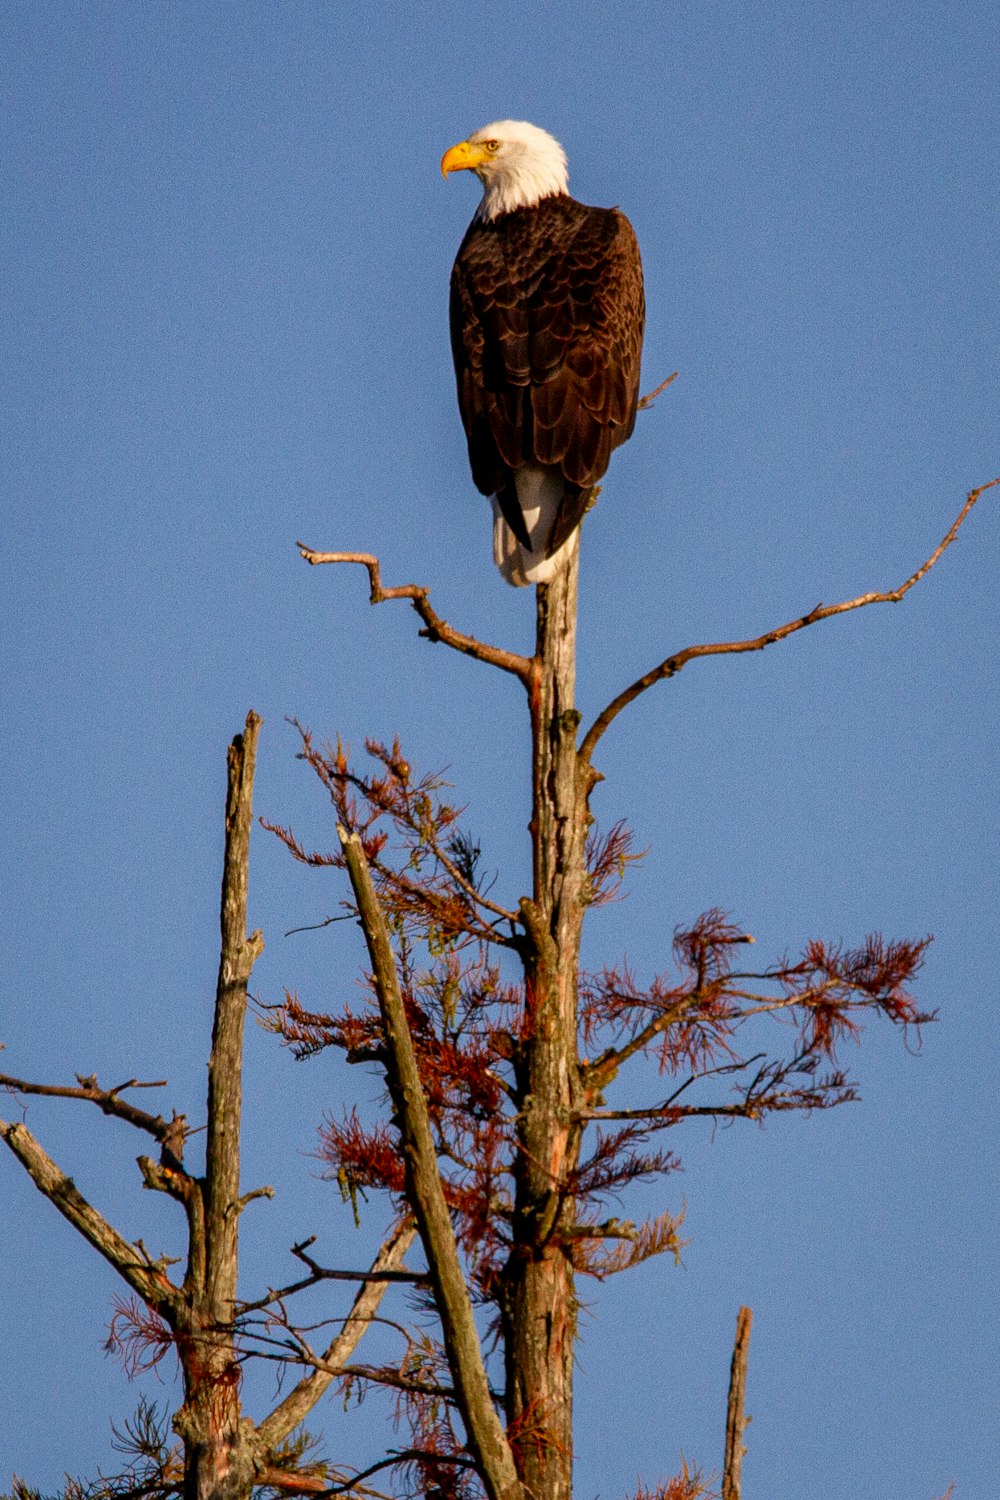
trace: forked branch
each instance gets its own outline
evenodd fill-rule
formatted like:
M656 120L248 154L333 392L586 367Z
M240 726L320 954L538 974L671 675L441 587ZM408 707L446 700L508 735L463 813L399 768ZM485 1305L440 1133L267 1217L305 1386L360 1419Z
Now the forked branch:
M388 1284L388 1277L400 1272L404 1256L414 1237L415 1230L411 1220L400 1224L378 1252L367 1279L357 1294L350 1313L341 1330L317 1362L317 1367L308 1373L258 1427L257 1440L263 1450L276 1448L299 1426L343 1369L378 1310Z
M386 588L382 585L379 560L375 555L357 552L319 552L301 542L297 542L300 554L311 565L351 563L363 566L368 570L370 585L370 601L373 605L389 600L408 599L426 627L420 633L433 642L440 642L455 650L514 675L527 686L532 679L534 668L532 659L483 642L456 630L435 611L429 602L429 588L412 584Z
M970 511L984 493L1000 483L999 476L971 491L950 529L926 561L900 586L891 590L869 592L832 605L818 605L806 614L751 639L694 645L668 657L617 695L600 714L589 729L580 747L581 762L587 766L600 739L619 713L643 693L660 681L674 677L691 661L698 658L758 651L787 638L791 634L829 618L877 603L898 603L931 569L954 540Z
M175 1112L170 1121L140 1109L120 1096L127 1090L166 1087L165 1081L142 1082L132 1079L108 1089L101 1088L95 1075L77 1075L77 1087L39 1084L7 1075L0 1075L0 1088L14 1094L82 1100L93 1103L106 1115L120 1119L153 1136L169 1155L169 1165L180 1167L187 1130L186 1117Z

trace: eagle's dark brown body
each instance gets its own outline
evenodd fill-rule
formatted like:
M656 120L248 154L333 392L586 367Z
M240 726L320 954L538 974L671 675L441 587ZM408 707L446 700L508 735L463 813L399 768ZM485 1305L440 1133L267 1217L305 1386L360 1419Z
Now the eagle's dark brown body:
M618 210L589 207L562 193L487 221L473 220L460 248L451 279L450 327L458 391L474 482L482 493L497 496L504 518L520 542L528 543L513 480L515 471L534 464L559 471L565 481L565 493L546 548L550 556L581 522L590 490L605 473L613 450L631 435L635 421L644 317L644 297L639 249L632 226Z

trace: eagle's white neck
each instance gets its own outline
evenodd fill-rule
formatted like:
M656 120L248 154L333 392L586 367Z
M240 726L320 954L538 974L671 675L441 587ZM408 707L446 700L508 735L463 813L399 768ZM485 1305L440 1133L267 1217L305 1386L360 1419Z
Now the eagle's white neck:
M567 193L568 177L564 171L560 182L555 175L541 172L522 173L512 180L503 180L485 185L482 200L476 212L476 219L487 223L501 215L520 208L531 207L545 198Z
M470 139L474 142L481 140L497 140L500 144L495 156L476 170L485 190L475 216L478 221L487 222L516 209L533 206L544 198L567 193L568 189L568 172L566 155L558 141L546 132L526 122L503 121L482 128Z

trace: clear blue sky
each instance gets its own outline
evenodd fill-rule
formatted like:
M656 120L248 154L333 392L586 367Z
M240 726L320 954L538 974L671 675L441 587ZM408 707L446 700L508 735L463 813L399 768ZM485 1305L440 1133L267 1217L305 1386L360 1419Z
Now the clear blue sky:
M998 474L997 27L994 4L596 3L80 3L13 0L1 20L2 139L3 817L2 1067L48 1081L169 1077L166 1103L200 1114L216 961L224 747L251 705L264 716L257 809L323 846L333 835L284 715L353 741L400 732L415 765L447 766L505 894L515 899L526 875L526 734L519 688L418 639L404 606L368 610L363 577L301 565L292 543L378 549L389 581L421 580L454 623L501 643L528 644L533 601L499 583L490 560L487 507L470 486L445 331L448 269L477 195L471 178L439 179L442 149L494 117L530 118L564 142L577 196L628 211L644 249L649 310L644 386L681 374L616 460L583 542L580 701L589 711L671 648L760 631L817 603L901 582L942 535L968 488ZM763 656L698 665L645 699L605 738L598 814L630 817L649 854L625 903L594 916L587 957L662 968L674 925L720 905L755 934L763 958L808 940L936 934L919 997L942 1014L918 1057L878 1030L847 1058L865 1102L832 1114L676 1139L687 1166L658 1202L687 1206L685 1268L658 1262L591 1295L580 1356L578 1496L611 1499L690 1460L718 1467L736 1307L754 1306L746 1500L933 1500L955 1479L957 1500L993 1500L997 1461L996 1064L998 500L993 498L907 603L821 626ZM14 1470L43 1486L112 1462L108 1428L138 1397L102 1349L116 1281L5 1158L0 1160L0 1488ZM361 1264L381 1225L373 1212L359 1235L311 1160L317 1121L367 1083L327 1060L296 1066L256 1029L248 1040L246 1182L280 1189L245 1219L246 1291L286 1275L288 1243L315 1231L330 1263ZM334 909L340 894L257 835L251 913L269 941L254 982L264 1000L291 988L320 1008L351 992L361 955L345 929L282 937ZM141 1193L130 1132L75 1105L31 1104L28 1122L77 1183L130 1236L176 1251L174 1207ZM344 1460L382 1446L381 1407L322 1420Z

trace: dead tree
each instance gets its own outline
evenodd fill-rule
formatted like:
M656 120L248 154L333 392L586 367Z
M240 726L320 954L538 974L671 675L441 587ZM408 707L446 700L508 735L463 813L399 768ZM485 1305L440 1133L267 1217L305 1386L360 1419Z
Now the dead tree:
M671 1173L678 1159L653 1141L693 1118L764 1120L771 1112L823 1110L858 1097L837 1059L837 1043L877 1015L906 1033L927 1021L909 990L927 943L868 936L852 951L813 941L798 958L751 970L741 964L751 937L716 910L676 932L673 969L642 983L624 964L582 974L579 942L587 911L614 894L633 852L623 825L599 834L589 811L599 746L607 728L636 698L701 658L762 650L837 614L902 599L940 558L988 484L972 491L954 524L928 560L899 587L821 606L753 638L689 646L666 657L615 696L585 730L574 701L577 562L537 591L536 647L531 658L474 639L439 617L421 586L384 587L374 555L300 550L309 563L357 563L368 569L372 603L407 599L422 620L421 634L514 677L526 693L530 724L532 887L529 894L502 902L483 878L480 855L438 778L416 776L400 748L368 743L372 769L353 764L341 744L321 746L303 729L301 755L321 779L333 802L340 842L328 853L313 852L289 829L272 826L297 858L312 866L345 868L368 953L370 1003L360 1011L318 1012L289 994L273 1024L303 1056L333 1045L384 1073L393 1113L372 1128L351 1113L323 1128L324 1152L345 1194L380 1187L417 1221L442 1336L437 1347L411 1344L397 1366L355 1369L354 1378L395 1387L412 1426L413 1446L394 1458L406 1493L505 1500L571 1500L573 1463L573 1365L579 1276L604 1277L680 1247L680 1215L667 1211L642 1225L603 1215L603 1201L640 1179ZM662 1096L634 1108L610 1098L621 1069L640 1054L654 1054L667 1081ZM727 1494L738 1495L743 1419L739 1381L726 1458ZM706 1493L701 1477L686 1471L652 1493L674 1500ZM502 1378L492 1381L484 1341L487 1325L502 1348Z
M87 1102L154 1139L159 1155L137 1158L143 1186L174 1198L187 1218L187 1256L182 1279L173 1278L169 1259L151 1254L141 1240L130 1244L84 1197L22 1121L0 1121L0 1134L39 1190L121 1277L133 1296L119 1305L110 1338L133 1367L149 1367L173 1348L182 1370L184 1401L173 1417L174 1443L145 1402L123 1436L136 1458L122 1475L71 1491L79 1496L183 1496L183 1500L245 1500L256 1487L293 1495L322 1493L339 1480L338 1468L304 1461L293 1435L351 1358L390 1281L409 1276L400 1266L414 1232L405 1218L394 1227L369 1272L339 1274L362 1285L329 1348L315 1355L295 1332L286 1314L288 1297L322 1279L311 1271L297 1284L267 1294L254 1304L239 1302L237 1284L240 1215L253 1199L274 1196L268 1187L240 1193L243 1034L250 972L264 945L260 931L247 935L247 896L254 765L260 721L252 712L229 748L221 911L221 949L208 1082L205 1174L196 1176L184 1163L189 1122L175 1112L169 1120L138 1107L126 1095L165 1085L134 1080L104 1089L95 1077L78 1077L75 1087L53 1086L0 1075L0 1087L14 1095L56 1097ZM255 1326L263 1314L284 1336L285 1357L310 1366L280 1403L255 1425L244 1412L240 1400L241 1364L261 1342Z

